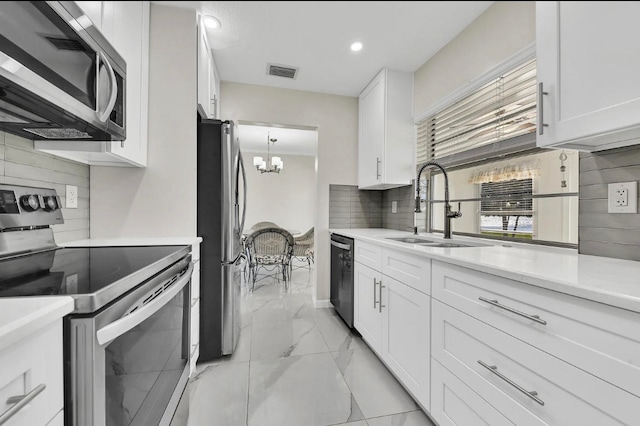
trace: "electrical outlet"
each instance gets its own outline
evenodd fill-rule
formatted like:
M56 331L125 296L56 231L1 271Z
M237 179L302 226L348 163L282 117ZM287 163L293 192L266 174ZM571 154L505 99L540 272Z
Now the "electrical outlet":
M613 183L608 185L608 213L637 213L637 200L638 202L637 189L638 185L636 181L632 182Z
M66 208L77 208L78 206L78 191L77 186L67 185L66 186Z
M397 201L392 201L392 213L397 213Z
M624 188L620 189L616 189L614 195L614 201L616 206L619 207L623 207L628 206L628 189Z

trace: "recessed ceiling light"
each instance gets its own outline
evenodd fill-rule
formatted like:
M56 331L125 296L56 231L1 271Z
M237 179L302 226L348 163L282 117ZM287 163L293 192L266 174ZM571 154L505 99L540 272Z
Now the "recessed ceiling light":
M363 44L360 42L353 42L350 47L352 51L356 52L361 50L363 48Z
M203 21L206 27L210 29L216 29L221 27L221 24L219 20L212 16L203 16Z

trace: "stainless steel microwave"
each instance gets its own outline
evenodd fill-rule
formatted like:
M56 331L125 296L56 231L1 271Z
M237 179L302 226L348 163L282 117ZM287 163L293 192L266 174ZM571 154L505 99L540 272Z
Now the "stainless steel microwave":
M97 141L124 140L126 136L126 63L74 1L2 1L0 5L0 130L34 140L60 140Z

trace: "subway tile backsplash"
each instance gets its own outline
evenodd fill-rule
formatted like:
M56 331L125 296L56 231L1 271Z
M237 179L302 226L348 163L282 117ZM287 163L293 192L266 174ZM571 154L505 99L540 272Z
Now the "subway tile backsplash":
M580 153L579 218L579 253L586 254L640 261L640 214L614 214L608 213L608 184L612 183L633 181L638 182L640 178L640 148L634 146L592 153Z
M57 243L81 239L89 238L89 166L64 159L38 151L33 149L33 141L0 131L0 183L51 188L55 188L64 205L67 184L78 186L78 209L63 209L62 212L65 223L53 226L54 235Z
M383 217L383 228L405 231L412 231L414 226L414 195L413 186L406 186L382 191L383 195L383 207L382 211ZM397 202L396 212L392 213L393 202Z
M347 185L330 185L329 214L329 228L378 228L382 227L382 195L380 191L362 191L358 190L357 186Z
M408 231L413 228L412 191L410 186L381 191L373 190L364 191L353 185L330 185L329 216L329 228L388 228ZM397 213L392 213L392 201L397 201Z

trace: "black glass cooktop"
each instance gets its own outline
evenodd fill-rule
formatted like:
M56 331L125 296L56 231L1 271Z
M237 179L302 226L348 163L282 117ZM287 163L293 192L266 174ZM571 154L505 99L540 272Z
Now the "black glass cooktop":
M150 277L190 252L187 246L126 246L118 247L58 248L54 250L0 260L0 297L10 297L56 295L83 295L96 293L133 275L141 276L140 271L144 271Z

